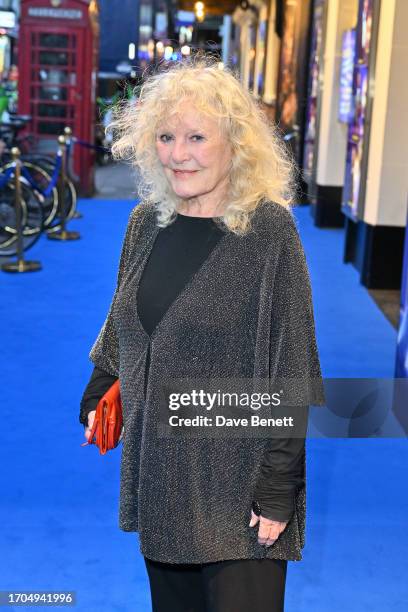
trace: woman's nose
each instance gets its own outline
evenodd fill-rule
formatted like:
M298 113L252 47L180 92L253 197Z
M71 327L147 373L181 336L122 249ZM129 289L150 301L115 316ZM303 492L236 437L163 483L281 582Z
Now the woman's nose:
M171 155L174 163L179 164L185 161L189 160L190 156L188 149L187 143L182 139L175 139L172 149Z

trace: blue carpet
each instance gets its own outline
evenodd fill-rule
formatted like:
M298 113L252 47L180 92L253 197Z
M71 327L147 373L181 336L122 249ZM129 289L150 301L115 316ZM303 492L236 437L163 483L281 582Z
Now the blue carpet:
M28 258L41 260L44 268L40 273L15 276L1 273L2 368L3 376L3 438L0 447L1 478L0 537L0 590L76 590L78 612L150 612L147 578L136 535L118 530L119 451L101 458L94 448L81 448L82 429L77 420L79 399L92 369L87 354L104 319L114 289L120 247L132 202L83 200L80 205L85 218L71 223L69 228L81 231L82 240L70 243L56 243L42 239L27 254ZM308 440L308 511L307 542L302 563L289 563L286 612L405 612L408 606L406 518L408 514L408 498L406 485L407 445L405 440ZM312 223L307 206L296 211L311 274L319 348L325 376L392 377L394 364L396 333L360 284L354 268L342 264L343 230L317 230Z

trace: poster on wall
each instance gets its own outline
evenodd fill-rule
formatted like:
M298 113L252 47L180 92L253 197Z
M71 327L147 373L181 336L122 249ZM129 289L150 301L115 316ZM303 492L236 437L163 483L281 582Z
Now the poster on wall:
M266 46L267 28L267 21L263 19L259 22L258 37L258 46L257 50L258 58L258 65L257 70L255 87L257 95L261 95L264 91L265 51Z
M402 280L401 297L400 320L399 325L397 341L396 364L395 377L408 378L408 230L407 228L405 238L405 242ZM407 222L407 227L408 229L408 220Z
M342 39L342 50L340 70L339 104L338 113L339 122L348 123L351 121L354 109L353 106L353 72L355 60L356 36L356 30L354 28L344 32Z
M255 78L255 68L256 48L256 44L257 28L255 24L251 24L249 28L249 41L250 45L249 54L249 81L248 85L250 90L253 90L254 86Z
M294 158L301 168L303 165L304 143L304 136L308 90L310 34L311 17L313 5L312 0L286 0L283 5L280 31L282 32L279 66L278 88L276 106L276 119L285 136Z
M315 0L314 9L310 61L310 70L306 119L303 165L303 173L304 179L309 183L312 179L314 168L316 149L315 150L318 127L318 108L319 86L319 79L322 69L322 52L324 33L324 12L325 4L323 0Z
M354 58L352 88L352 98L349 119L345 175L345 179L343 191L343 212L355 220L361 217L361 210L365 195L366 161L369 133L368 107L369 103L368 89L370 66L372 70L373 63L371 55L375 55L373 36L373 19L375 0L360 0L359 11L359 18L354 41L355 47L355 53L352 49L353 37L346 39L346 53L349 63L351 54ZM347 113L346 89L348 76L342 73L344 91L342 111L344 118ZM349 64L346 70L350 70Z
M291 130L296 122L298 103L296 87L296 80L297 60L295 51L296 31L296 20L298 9L297 2L286 2L284 12L284 26L281 45L280 70L280 79L278 97L278 106L280 110L280 122L285 129Z

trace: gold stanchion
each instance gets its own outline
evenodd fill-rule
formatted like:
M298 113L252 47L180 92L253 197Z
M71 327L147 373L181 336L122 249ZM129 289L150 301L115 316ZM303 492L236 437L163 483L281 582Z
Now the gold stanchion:
M12 157L14 164L15 204L17 243L17 261L6 263L1 266L1 270L8 272L15 272L19 273L24 272L29 272L41 270L41 263L38 261L28 261L24 260L23 230L22 223L21 190L21 185L20 181L21 175L21 170L20 151L17 147L13 147L11 151Z
M66 170L66 139L65 135L60 135L58 138L59 148L59 152L61 156L61 167L58 184L58 194L61 217L61 230L59 231L47 234L48 239L63 241L76 240L80 238L79 232L66 230L65 226L66 224L66 213L65 192Z
M68 126L67 125L64 129L64 133L66 140L66 144L69 145L72 138L72 129Z
M68 126L64 128L64 134L66 138L66 145L67 149L71 144L72 140L72 129ZM72 217L74 219L78 219L83 218L83 214L77 210L76 209ZM67 164L67 175L69 171L68 163Z

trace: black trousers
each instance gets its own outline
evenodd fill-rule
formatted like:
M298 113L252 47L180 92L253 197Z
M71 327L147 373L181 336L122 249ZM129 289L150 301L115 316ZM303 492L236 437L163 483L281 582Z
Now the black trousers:
M150 584L153 612L283 612L287 565L287 561L264 559L234 560L203 564L168 564L150 560L144 557Z

